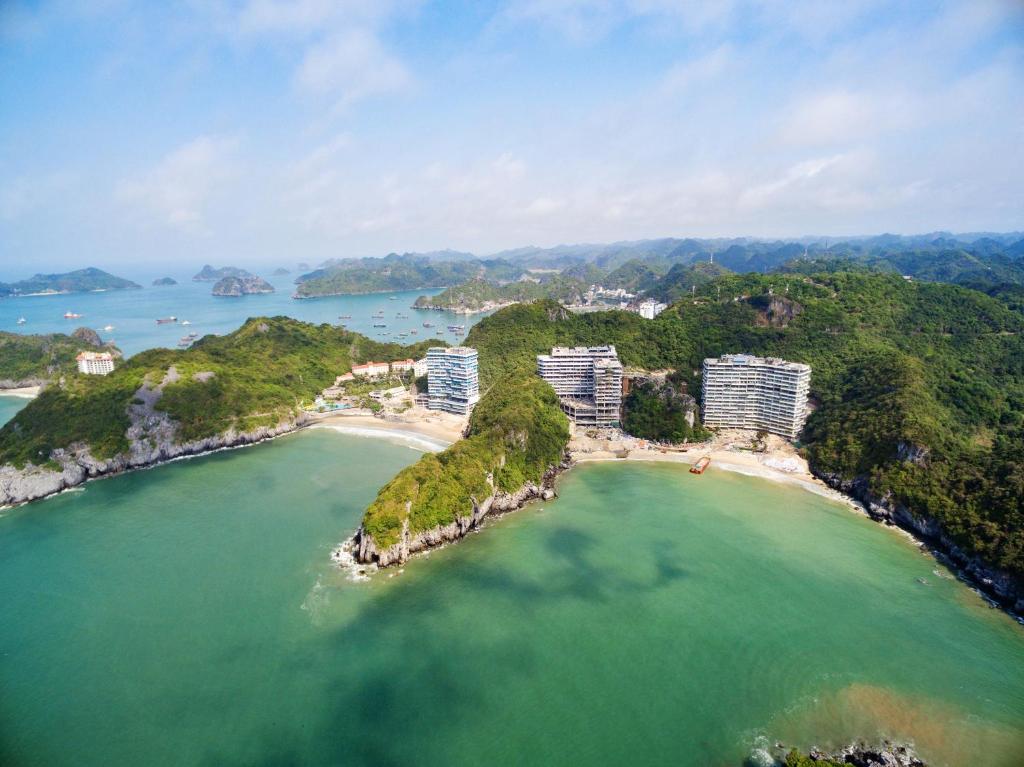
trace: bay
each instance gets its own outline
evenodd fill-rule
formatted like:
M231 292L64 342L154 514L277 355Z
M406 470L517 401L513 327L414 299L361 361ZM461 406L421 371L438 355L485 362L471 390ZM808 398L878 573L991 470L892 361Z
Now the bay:
M267 278L275 287L276 293L228 298L211 296L212 283L190 281L191 270L186 274L173 274L179 284L171 286L148 286L152 279L130 274L121 275L147 286L140 289L23 297L0 299L0 330L35 334L59 332L69 333L82 325L96 330L104 341L114 341L127 357L148 348L161 347L174 348L187 332L225 334L239 328L248 317L284 315L308 322L338 324L377 340L409 344L421 339L440 338L456 345L462 337L447 330L447 325L463 325L468 329L486 314L466 316L443 312L410 308L419 295L437 295L439 289L322 297L314 299L293 299L294 275ZM156 318L177 317L180 322L157 325ZM63 319L64 312L81 314L79 319ZM384 319L375 319L372 314L384 311ZM386 323L388 328L374 328L374 323ZM400 338L398 333L414 331L405 338ZM16 322L22 316L27 321L21 325ZM423 328L423 322L431 323L433 328ZM407 315L408 319L396 318L397 314ZM184 319L192 324L182 327ZM351 319L340 319L344 315L351 315Z
M898 535L827 499L793 488L713 469L697 478L678 466L615 463L579 466L559 480L560 499L506 516L466 540L356 584L329 563L331 546L352 530L380 485L419 454L401 441L359 438L318 428L248 449L225 452L88 484L82 489L0 515L0 597L5 607L0 636L0 763L24 765L521 764L741 764L775 741L808 747L887 737L913 741L932 765L1017 765L1024 750L1024 632Z

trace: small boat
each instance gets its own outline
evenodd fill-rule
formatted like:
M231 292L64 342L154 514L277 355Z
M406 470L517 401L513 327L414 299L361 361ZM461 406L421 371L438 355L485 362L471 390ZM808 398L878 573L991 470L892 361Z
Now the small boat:
M393 301L397 300L397 296L392 296L388 298L390 299L389 300Z
M191 345L192 339L186 336L179 339L178 346L181 348L185 348Z
M386 323L374 323L373 327L378 328L383 328L387 327Z
M417 335L418 331L415 329L411 329L410 331L409 329L409 334L413 335Z
M184 326L190 325L193 323L189 322L191 321L185 320L180 323Z
M698 475L703 473L710 464L711 460L709 456L703 456L690 468L690 472Z
M345 315L339 315L339 317L337 318L345 320L347 319L351 319L352 317L353 316L347 314Z
M26 318L22 317L20 317L17 321L17 325L22 325L26 324Z
M109 332L114 330L115 329L113 325L107 324L109 325L104 326L103 329L105 332Z
M433 326L433 324L429 322L425 322L421 325L425 328L432 328Z
M81 314L68 311L63 315L64 319L77 319L82 317Z
M459 332L465 330L465 325L449 325L448 330L452 332Z
M156 321L157 324L171 324L177 322L177 318L174 316L170 316L165 318L158 318Z
M194 339L198 337L198 334L195 332L191 332L187 334L187 338Z

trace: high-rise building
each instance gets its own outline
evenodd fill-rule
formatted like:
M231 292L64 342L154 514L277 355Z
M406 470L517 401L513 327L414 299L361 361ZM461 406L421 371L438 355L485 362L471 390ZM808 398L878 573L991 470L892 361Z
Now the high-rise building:
M107 352L95 352L83 351L77 355L76 359L77 363L78 371L84 374L106 375L114 370L114 365L112 353Z
M432 347L427 350L428 400L428 408L466 415L470 412L479 399L478 355L476 349L465 347Z
M704 360L702 382L703 406L703 421L705 426L764 430L795 440L805 423L811 370L809 365L772 358L764 358L743 354L733 354Z
M538 374L553 387L559 398L563 410L577 425L611 426L619 423L622 392L622 366L618 359L615 347L608 345L592 347L554 347L549 355L537 355Z

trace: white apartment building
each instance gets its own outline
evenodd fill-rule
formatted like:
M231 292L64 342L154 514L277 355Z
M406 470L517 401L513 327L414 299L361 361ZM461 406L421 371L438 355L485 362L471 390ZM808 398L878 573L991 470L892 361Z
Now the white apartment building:
M479 388L478 355L476 349L468 347L432 347L427 350L428 400L428 409L441 410L467 416L479 400Z
M610 426L619 423L622 392L622 366L618 359L615 347L609 345L592 347L554 347L549 355L537 355L538 374L553 387L559 397L563 411L578 425L595 426Z
M659 314L667 308L667 304L651 301L646 301L639 304L636 310L639 315L646 319L653 319Z
M77 355L76 359L79 372L85 374L106 375L114 370L113 354L106 352L95 352L83 351Z
M359 365L353 365L351 373L356 377L365 377L370 378L383 375L387 375L389 371L389 363L385 362L375 362L371 361L367 363Z
M413 372L415 377L419 378L420 377L428 374L428 364L426 358L423 358L414 362Z
M704 359L702 382L704 426L763 430L796 440L806 420L811 367L805 364L785 361L777 358L764 358L743 354L734 354Z
M415 364L414 360L410 358L411 359L392 361L390 364L391 371L398 373L412 371L414 368Z

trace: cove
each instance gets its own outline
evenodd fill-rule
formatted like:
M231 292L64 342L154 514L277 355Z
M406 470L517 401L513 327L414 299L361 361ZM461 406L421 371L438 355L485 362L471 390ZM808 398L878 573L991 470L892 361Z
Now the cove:
M933 765L1016 765L1024 751L1024 632L893 532L803 490L714 470L695 478L679 466L602 464L574 467L559 480L560 498L501 518L464 541L357 584L329 564L330 549L354 528L380 485L420 454L399 442L314 430L242 450L228 451L113 478L0 515L0 763L21 765L542 764L741 764L771 740L804 747L886 736L912 741Z

